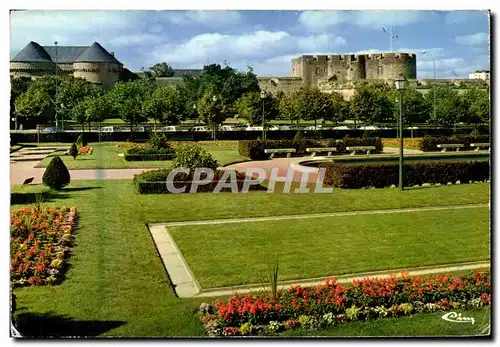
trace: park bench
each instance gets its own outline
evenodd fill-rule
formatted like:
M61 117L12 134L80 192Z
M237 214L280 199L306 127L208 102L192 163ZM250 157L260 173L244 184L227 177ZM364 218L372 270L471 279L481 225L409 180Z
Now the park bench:
M440 152L446 152L448 148L456 148L456 151L459 151L461 147L462 149L464 146L464 144L439 144L438 143L437 148L441 148L443 150Z
M348 146L350 147L346 147L346 150L352 153L350 154L355 156L356 152L362 151L362 152L366 151L367 156L368 155L372 152L371 151L376 149L376 147L374 146Z
M306 152L312 152L312 157L316 157L316 153L327 152L328 152L327 155L330 156L331 156L332 152L336 152L337 150L337 148L333 147L326 147L322 148L306 148Z
M287 158L289 158L291 157L291 153L295 153L296 151L296 149L292 148L282 148L280 149L266 149L263 151L267 154L271 154L270 157L271 159L274 158L275 154L286 153L287 153Z
M470 147L475 147L475 151L479 151L480 149L480 148L484 147L488 147L489 150L490 144L491 143L472 143L471 142Z

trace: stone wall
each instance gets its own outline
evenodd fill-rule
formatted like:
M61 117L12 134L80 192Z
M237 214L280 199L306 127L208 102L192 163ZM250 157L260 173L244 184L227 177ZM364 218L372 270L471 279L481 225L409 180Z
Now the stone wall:
M285 93L293 92L303 86L304 86L303 79L296 77L257 77L260 89L268 92L275 95L278 91L282 91Z
M78 62L73 63L73 73L74 77L78 78L82 78L92 83L101 84L104 90L110 89L119 79L120 73L122 69L122 65L114 63L100 63Z
M28 77L33 78L40 77L46 75L51 75L55 74L55 64L51 62L35 62L31 63L21 62L10 62L10 75L17 77Z

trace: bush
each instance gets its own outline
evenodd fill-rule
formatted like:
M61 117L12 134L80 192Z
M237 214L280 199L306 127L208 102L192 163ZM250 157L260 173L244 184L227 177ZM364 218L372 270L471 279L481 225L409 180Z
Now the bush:
M488 179L490 172L489 161L484 160L480 161L456 162L417 162L405 164L404 169L404 186L420 185L424 183L438 183L445 184L458 181L462 183L467 183L471 181L483 181ZM353 164L331 163L320 163L319 167L326 168L324 183L326 185L341 188L358 188L369 187L382 188L398 184L399 167L397 163L377 164Z
M59 156L54 156L48 165L43 175L42 180L45 185L56 190L61 190L62 188L70 183L70 176L69 172L64 163Z
M86 133L83 133L79 135L76 141L76 144L78 147L82 147L87 146L88 142L87 135Z
M471 137L476 137L481 135L478 129L476 128L472 130L470 134Z
M489 135L468 136L469 135L456 135L447 137L443 136L437 137L429 136L425 136L422 140L419 145L419 149L425 152L441 150L436 146L439 144L464 144L463 150L471 150L470 143L480 142L481 143L490 142L490 138Z
M162 133L156 133L152 132L150 136L148 143L151 148L158 150L171 149L171 147L168 141L168 138L166 134Z
M174 156L173 154L163 154L158 153L154 154L125 154L123 158L127 161L161 161L172 160Z
M380 153L383 149L382 141L378 138L345 138L342 140L321 140L305 139L300 141L290 140L269 140L263 141L255 140L239 141L238 146L238 150L240 155L247 157L253 160L264 160L269 158L269 154L264 153L264 149L285 148L292 148L296 149L296 155L307 155L306 148L311 147L337 147L337 153L347 153L346 147L353 146L375 146L376 150L372 153Z
M295 141L300 141L304 139L304 135L302 131L300 130L298 130L295 135L293 139Z
M167 189L166 183L169 174L173 168L168 168L162 169L148 171L134 176L133 181L137 191L140 194L168 194L172 193ZM189 193L192 183L194 170L190 170L190 174L180 173L177 174L173 183L174 187L179 188L186 186L186 189L184 193ZM225 170L215 170L214 179L208 184L198 186L197 192L211 192L215 189ZM238 191L241 191L245 179L247 179L244 173L238 172L236 174L238 182L237 181ZM259 185L250 185L248 190L265 190L266 188ZM220 192L231 192L231 188L223 188ZM201 179L203 179L207 176L202 175Z
M173 163L173 167L180 168L188 168L192 171L196 168L210 168L214 170L218 167L218 163L212 156L212 155L200 146L196 145L180 145L175 150L175 158Z
M76 144L74 143L73 143L70 148L69 153L75 160L79 152Z

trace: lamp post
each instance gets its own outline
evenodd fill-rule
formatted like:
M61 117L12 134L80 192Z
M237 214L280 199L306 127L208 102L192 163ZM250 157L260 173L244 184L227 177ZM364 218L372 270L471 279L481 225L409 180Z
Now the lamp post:
M56 77L55 86L55 99L53 104L54 104L55 117L56 127L57 131L59 129L58 124L58 118L56 102L57 102L57 89L58 91L57 84L58 71L57 58L57 52L58 54L57 46L58 42L56 41L54 42L55 48L55 73Z
M215 131L216 133L215 114L215 104L217 101L217 97L215 94L212 98L212 99L214 103L213 105L214 107L212 118L213 134L213 140L217 139L216 138Z
M267 94L263 89L260 94L260 97L262 101L262 140L265 140L265 114L264 103L267 96Z
M433 63L433 72L434 84L436 81L436 70L435 59L431 52L427 51L422 51L422 55L423 54L431 56ZM432 86L433 90L433 119L435 122L436 118L436 88L435 84Z
M197 125L198 116L197 118L196 116L196 108L197 108L196 104L193 104L193 114L196 118L195 119L195 125Z
M400 108L399 121L399 127L400 145L399 168L399 186L400 190L403 190L403 133L403 92L405 88L405 79L401 76L395 80L395 85L397 90L399 90L399 104Z

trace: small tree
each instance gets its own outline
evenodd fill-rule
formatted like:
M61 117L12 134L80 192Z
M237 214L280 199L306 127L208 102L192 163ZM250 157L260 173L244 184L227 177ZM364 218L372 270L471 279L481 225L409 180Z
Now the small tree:
M173 162L173 167L178 168L189 168L191 174L195 168L209 168L215 170L218 166L218 162L212 156L212 155L200 146L196 145L181 145L176 148L175 152L176 156Z
M45 185L53 189L57 190L61 190L62 188L70 183L70 176L69 172L64 163L59 156L54 156L48 165L43 175L42 180Z
M78 154L78 149L76 143L72 143L71 147L70 148L69 153L75 160Z

